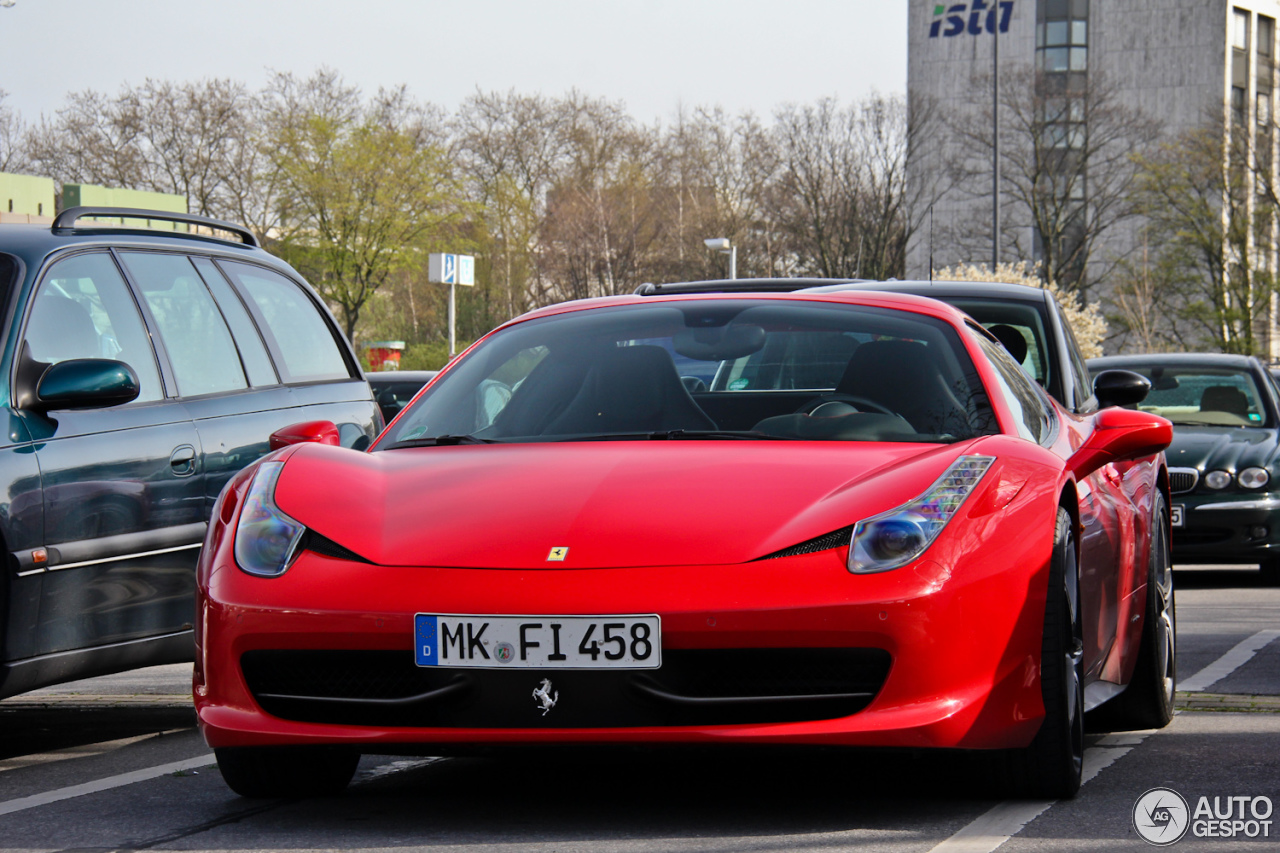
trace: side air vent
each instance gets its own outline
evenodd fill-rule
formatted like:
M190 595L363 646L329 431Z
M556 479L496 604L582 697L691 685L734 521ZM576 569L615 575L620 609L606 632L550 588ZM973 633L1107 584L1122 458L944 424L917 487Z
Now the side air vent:
M757 559L764 560L809 554L849 545L854 526L850 525L843 528L772 553Z
M348 549L308 528L304 535L300 544L301 548L326 557L359 563L372 564L370 560Z

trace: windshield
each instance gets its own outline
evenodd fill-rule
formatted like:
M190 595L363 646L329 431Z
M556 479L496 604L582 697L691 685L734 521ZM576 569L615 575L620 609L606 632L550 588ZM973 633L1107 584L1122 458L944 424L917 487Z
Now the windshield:
M950 442L997 431L989 402L955 330L943 321L903 311L817 302L735 299L636 304L568 313L518 323L493 335L445 374L392 428L377 449L409 444L634 439L840 440Z
M1177 424L1239 427L1271 425L1263 395L1251 371L1238 368L1195 365L1177 366L1133 366L1127 364L1123 366L1152 380L1152 388L1138 408L1162 416Z

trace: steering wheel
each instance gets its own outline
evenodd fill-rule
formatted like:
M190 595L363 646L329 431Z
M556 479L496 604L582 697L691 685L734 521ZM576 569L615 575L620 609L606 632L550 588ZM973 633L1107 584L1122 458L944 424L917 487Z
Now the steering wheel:
M879 403L862 396L838 393L832 393L809 401L796 410L794 414L812 414L814 410L829 402L842 402L849 403L862 412L874 412L897 417L896 413Z

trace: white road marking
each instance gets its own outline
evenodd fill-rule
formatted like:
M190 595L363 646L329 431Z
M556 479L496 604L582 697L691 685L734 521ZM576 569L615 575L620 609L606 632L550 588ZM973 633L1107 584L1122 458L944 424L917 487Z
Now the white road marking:
M128 785L179 772L200 768L214 764L214 757L211 752L202 756L142 769L9 801L0 802L0 816L56 802Z
M1280 630L1262 630L1241 642L1217 660L1187 679L1181 681L1178 686L1180 690L1187 692L1203 692L1214 683L1226 677L1246 663L1260 650L1274 640L1280 637Z
M1017 834L1028 824L1055 804L1057 800L1010 800L999 803L948 838L931 848L930 853L990 853ZM1118 736L1105 737L1097 746L1085 749L1082 779L1082 786L1093 779L1104 769L1129 752L1151 732L1127 733L1123 736L1125 744L1116 748L1102 743Z
M997 805L931 849L930 853L990 853L1017 834L1028 824L1051 807L1056 801L1006 801ZM1280 630L1268 629L1257 633L1238 644L1220 658L1178 685L1181 690L1188 692L1201 692L1214 683L1226 677L1250 660L1260 650L1280 636ZM1103 738L1085 752L1082 785L1092 779L1103 769L1125 755L1153 732L1114 733Z
M65 748L46 753L36 753L0 760L0 773L40 764L47 764L70 759L90 757L107 753L128 745L153 738L177 733L182 730L171 730L155 733L97 743Z

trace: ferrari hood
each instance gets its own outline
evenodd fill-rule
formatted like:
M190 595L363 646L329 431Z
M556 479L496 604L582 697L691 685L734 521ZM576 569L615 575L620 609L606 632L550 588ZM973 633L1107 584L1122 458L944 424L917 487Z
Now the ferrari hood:
M738 563L755 559L832 531L917 497L964 451L963 446L835 442L704 441L607 441L599 442L427 447L370 453L306 444L288 457L275 491L278 507L309 528L377 564L498 568L591 568Z
M1273 429L1238 427L1207 427L1178 425L1175 429L1172 443L1165 453L1170 467L1195 468L1203 472L1219 469L1239 471L1249 467L1262 467L1274 471L1278 448L1278 431Z

